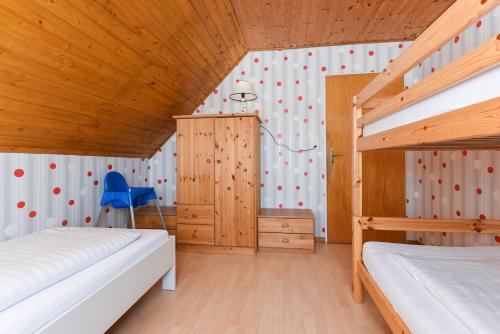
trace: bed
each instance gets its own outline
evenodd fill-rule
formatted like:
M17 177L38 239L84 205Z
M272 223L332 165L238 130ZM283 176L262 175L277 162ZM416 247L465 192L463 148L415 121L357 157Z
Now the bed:
M470 333L474 331L481 333L495 333L500 326L500 254L500 247L448 247L409 245L374 242L366 242L363 248L363 262L369 274L383 293L412 333ZM474 293L467 294L463 291L470 291ZM475 305L472 307L463 307L467 305Z
M0 281L3 287L0 291L0 333L67 333L70 328L72 333L99 333L105 331L156 282L161 278L163 290L175 290L175 238L162 230L137 230L93 228L89 227L73 228L62 227L44 230L0 244L0 254L5 254L6 250L11 250L11 254L0 261Z
M434 22L397 58L353 99L353 173L352 177L353 219L353 300L360 304L363 300L364 290L368 291L393 333L497 333L499 328L500 282L500 248L454 248L413 245L370 243L364 244L363 233L367 230L463 233L500 234L500 220L472 219L418 219L403 217L372 217L363 215L362 153L368 151L387 150L500 149L500 92L498 84L500 76L500 34L496 35L409 88L394 95L384 94L386 89L455 36L499 5L500 0L481 1L471 0L458 0ZM483 300L466 299L477 295L484 296ZM471 280L469 270L478 276L477 280ZM483 264L491 260L491 269Z

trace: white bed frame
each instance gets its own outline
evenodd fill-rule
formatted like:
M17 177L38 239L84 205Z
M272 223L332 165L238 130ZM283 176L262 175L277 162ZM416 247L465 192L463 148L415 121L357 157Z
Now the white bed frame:
M140 260L135 264L79 302L40 329L37 333L56 333L65 334L69 333L76 334L103 333L108 329L142 296L162 277L162 290L175 290L176 284L175 241L175 236L170 236L167 242Z

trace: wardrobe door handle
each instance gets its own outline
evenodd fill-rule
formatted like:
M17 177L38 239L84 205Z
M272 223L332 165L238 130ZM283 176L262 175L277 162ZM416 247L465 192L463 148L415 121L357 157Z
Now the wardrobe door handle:
M281 240L283 241L281 242L285 243L289 243L289 239L285 238Z
M283 223L282 226L284 228L288 228L289 226L289 224L287 223Z

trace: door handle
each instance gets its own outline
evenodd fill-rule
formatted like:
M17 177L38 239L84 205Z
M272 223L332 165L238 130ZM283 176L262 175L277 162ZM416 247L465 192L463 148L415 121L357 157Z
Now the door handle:
M343 156L342 154L335 154L334 149L332 146L329 151L329 162L331 167L333 167L334 162L336 157Z

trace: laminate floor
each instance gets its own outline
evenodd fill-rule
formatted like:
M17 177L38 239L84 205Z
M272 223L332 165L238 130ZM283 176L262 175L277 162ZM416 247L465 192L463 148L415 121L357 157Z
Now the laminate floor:
M110 329L109 333L284 333L390 333L389 329L368 295L364 304L355 304L351 297L351 245L333 245L319 244L315 254L273 252L269 251L259 252L257 256L205 254L177 252L177 291L162 291L158 282Z

